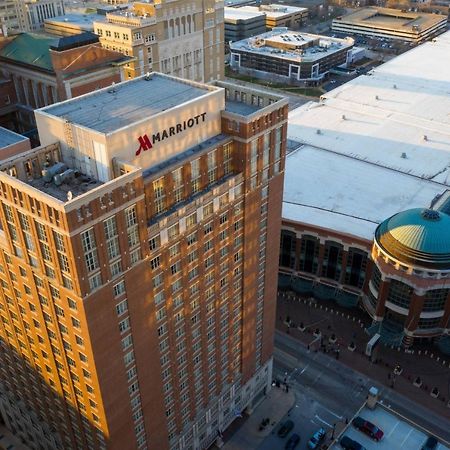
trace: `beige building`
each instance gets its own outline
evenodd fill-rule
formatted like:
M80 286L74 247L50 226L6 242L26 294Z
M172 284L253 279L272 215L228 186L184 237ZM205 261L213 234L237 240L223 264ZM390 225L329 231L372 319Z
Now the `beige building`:
M132 11L124 11L107 14L105 22L95 22L94 29L99 36L101 44L108 49L115 50L136 58L135 63L130 63L125 75L129 79L149 72L156 71L198 81L209 81L215 79L222 79L224 75L224 60L223 3L212 0L178 0L170 2L156 0L151 3L134 3Z
M0 0L0 34L6 35L10 30L18 30L19 26L18 22L16 6L16 2L13 0Z
M341 33L361 35L378 38L382 38L400 40L418 44L434 37L444 32L446 28L447 20L447 16L436 14L429 14L421 12L411 12L388 8L370 7L357 10L345 16L335 18L332 23L332 31Z
M306 24L308 16L308 9L303 7L298 7L276 4L266 4L268 5L252 6L244 6L238 9L241 11L252 12L261 12L265 14L266 18L266 29L271 30L275 27L285 27L293 29L297 29Z

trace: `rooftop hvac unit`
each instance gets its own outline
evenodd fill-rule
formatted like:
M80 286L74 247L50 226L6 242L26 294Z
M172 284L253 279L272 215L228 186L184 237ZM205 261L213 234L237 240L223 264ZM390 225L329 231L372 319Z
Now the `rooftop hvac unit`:
M71 169L68 169L63 172L55 175L53 179L55 184L55 185L59 186L63 183L67 183L73 180L75 176L75 172Z
M54 176L65 171L67 168L65 164L61 162L59 162L48 168L43 169L41 173L43 178L45 182L51 182Z

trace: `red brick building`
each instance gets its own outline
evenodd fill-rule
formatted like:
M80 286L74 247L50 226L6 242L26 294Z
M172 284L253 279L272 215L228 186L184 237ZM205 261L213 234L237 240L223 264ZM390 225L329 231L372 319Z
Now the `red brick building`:
M29 131L35 127L33 110L45 106L77 96L109 85L113 82L120 82L122 67L131 59L119 53L102 48L98 42L98 37L91 33L87 33L62 38L44 34L22 33L10 38L0 38L0 77L11 82L15 92L15 99L10 95L11 106L5 121L14 122L14 129L21 133Z
M0 411L7 426L24 439L31 448L60 449L201 449L209 447L242 411L250 411L272 386L272 359L287 114L286 98L220 82L210 86L155 73L39 110L35 116L43 145L0 166L2 208L0 317L1 357Z

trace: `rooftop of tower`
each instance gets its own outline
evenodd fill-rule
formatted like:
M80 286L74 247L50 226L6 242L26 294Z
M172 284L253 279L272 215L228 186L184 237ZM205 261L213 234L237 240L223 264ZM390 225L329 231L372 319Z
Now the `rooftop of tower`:
M39 109L43 112L99 132L103 134L107 134L150 117L208 94L220 88L212 86L181 79L157 73L147 75L114 85L53 105Z

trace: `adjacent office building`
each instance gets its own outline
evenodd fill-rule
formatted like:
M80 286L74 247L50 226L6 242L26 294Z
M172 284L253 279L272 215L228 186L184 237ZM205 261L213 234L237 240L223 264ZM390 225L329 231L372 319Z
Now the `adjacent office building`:
M447 16L436 14L430 14L421 12L403 11L396 9L373 7L356 10L345 16L338 17L332 21L332 31L342 33L346 35L352 34L361 35L369 37L381 38L405 41L414 44L419 44L436 36L442 33L446 30L447 20Z
M18 0L16 1L19 23L19 27L21 31L40 31L44 26L44 19L63 15L65 11L64 8L64 4L63 0Z
M450 139L448 134L450 101L445 87L450 76L450 66L440 64L448 55L450 32L393 59L364 76L359 77L322 96L320 103L310 103L290 113L288 138L298 143L298 149L291 152L286 158L280 267L280 286L323 301L332 301L344 307L363 307L374 321L368 331L373 335L377 332L385 344L409 346L423 340L435 342L443 352L450 354L450 269L449 233L450 193L449 159Z
M7 426L33 449L203 449L211 445L240 413L251 410L271 387L272 358L288 100L275 95L222 82L207 85L154 73L38 110L36 115L42 146L3 161L0 167L1 222L0 243L0 413Z
M238 9L248 12L261 12L265 14L267 30L271 30L276 27L286 27L295 30L305 25L308 17L308 9L303 7L298 7L276 4L265 4L258 6L244 6Z
M236 42L230 43L230 66L240 73L261 78L271 81L294 84L309 82L317 82L323 79L333 67L346 65L352 61L352 50L354 42L352 38L342 39L291 31L286 28L278 28L272 31L247 39Z
M162 0L156 0L150 3L133 2L132 11L120 11L106 14L106 22L95 23L95 33L99 35L101 44L106 48L117 51L134 58L135 62L129 64L126 73L128 79L153 71L157 71L197 81L207 81L224 78L224 68L223 3L212 0L203 1L197 0L180 0L169 2Z
M105 19L102 15L93 13L87 14L74 12L76 13L67 13L63 16L54 17L54 18L45 19L44 24L44 30L48 33L60 36L68 36L78 34L85 32L94 32L94 23Z
M225 41L228 47L231 42L239 41L266 32L266 22L265 13L258 11L254 12L254 11L249 12L237 7L224 7L224 25Z
M305 24L308 16L308 9L304 8L272 4L257 6L232 6L224 8L225 22L225 37L226 43L242 40L261 34L276 27L287 27L293 29L297 29Z

